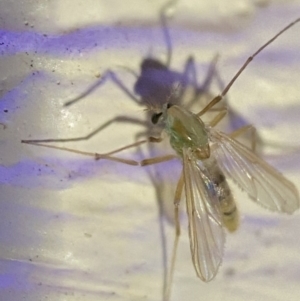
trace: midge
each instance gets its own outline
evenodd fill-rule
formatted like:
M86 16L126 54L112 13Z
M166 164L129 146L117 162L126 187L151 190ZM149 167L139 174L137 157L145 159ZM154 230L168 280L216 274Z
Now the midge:
M231 194L225 177L230 178L256 202L264 207L273 211L282 212L290 214L299 208L299 197L298 192L294 185L266 162L261 159L251 150L234 139L247 130L254 129L250 126L246 126L228 135L213 128L225 116L226 110L221 111L206 125L200 117L222 100L238 77L253 59L259 53L285 31L300 21L299 17L283 29L248 58L220 95L216 96L206 107L196 114L168 101L160 108L155 108L151 121L158 126L162 127L169 137L170 143L176 154L146 159L141 162L115 157L114 154L126 149L148 142L160 142L162 137L150 137L106 154L97 154L79 151L45 144L45 142L56 141L52 139L44 140L23 140L22 143L35 144L91 156L97 159L107 159L133 165L150 165L180 157L183 167L176 189L174 201L176 229L176 234L172 262L170 267L168 285L164 293L165 300L169 300L171 283L173 275L177 244L180 233L180 227L178 210L182 192L185 192L187 211L189 222L189 234L192 259L197 276L207 283L215 277L222 260L225 238L224 227L233 232L238 227L238 215L234 200Z

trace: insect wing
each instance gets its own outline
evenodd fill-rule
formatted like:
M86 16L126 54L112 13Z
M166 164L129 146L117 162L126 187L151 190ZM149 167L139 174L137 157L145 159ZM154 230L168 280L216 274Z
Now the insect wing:
M197 164L197 160L193 156L187 149L183 149L183 168L187 209L189 221L189 229L190 245L193 263L198 277L207 282L213 279L217 272L222 260L225 238L225 234L222 225L222 217L219 209L217 193L214 183L210 179L208 171L202 166Z
M219 166L225 175L234 180L243 190L247 192L252 199L264 207L273 211L283 212L291 214L292 213L299 208L299 197L298 192L294 185L276 170L256 155L246 147L234 139L223 133L210 128L212 142L216 142L215 143L211 150L217 161Z

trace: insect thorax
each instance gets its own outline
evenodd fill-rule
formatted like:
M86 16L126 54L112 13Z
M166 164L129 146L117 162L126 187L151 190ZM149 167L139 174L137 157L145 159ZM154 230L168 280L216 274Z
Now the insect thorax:
M204 124L200 118L196 115L183 109L175 105L167 109L166 116L166 131L170 138L170 143L173 149L182 157L183 148L189 148L194 154L197 159L204 159L210 157L210 151L208 139L208 135Z

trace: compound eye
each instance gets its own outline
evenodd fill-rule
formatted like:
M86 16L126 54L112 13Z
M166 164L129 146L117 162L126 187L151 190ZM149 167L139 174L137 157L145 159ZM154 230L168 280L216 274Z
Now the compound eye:
M157 124L159 120L159 119L162 115L162 113L155 113L157 114L153 114L151 118L151 122L154 124Z

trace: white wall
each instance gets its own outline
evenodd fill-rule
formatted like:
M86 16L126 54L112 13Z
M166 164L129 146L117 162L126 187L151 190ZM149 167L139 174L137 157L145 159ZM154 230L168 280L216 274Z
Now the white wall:
M21 139L77 137L88 133L114 116L121 114L143 119L143 108L137 105L113 84L109 83L98 88L77 104L68 108L62 107L65 102L77 96L95 83L108 68L114 69L127 87L132 90L135 77L119 66L130 68L139 74L139 65L149 54L164 61L166 52L164 39L159 21L159 11L163 1L80 1L24 1L2 0L0 4L0 80L0 120L5 126L0 127L0 290L1 300L26 301L49 300L87 301L100 300L162 300L164 253L170 257L175 227L169 222L172 210L172 194L162 201L167 210L161 219L158 213L158 202L154 187L145 169L138 167L128 167L113 162L95 161L90 158L47 148L21 144ZM190 257L186 216L182 215L182 232L172 293L172 300L243 300L256 301L299 300L300 243L298 238L299 214L284 216L268 212L252 203L245 194L233 187L242 217L241 226L238 232L228 236L223 264L216 279L207 285L195 277ZM235 128L237 122L254 124L263 143L259 145L259 153L298 186L300 178L299 135L300 117L300 45L298 24L266 49L249 67L232 88L228 102L233 113L228 123L230 129ZM228 82L247 57L269 38L291 21L300 16L300 1L210 1L191 0L179 2L168 25L171 34L173 55L171 69L181 71L188 56L194 56L200 83L210 62L216 54L220 55L218 69L224 82ZM115 124L87 142L68 143L61 146L94 152L105 152L133 142L140 126ZM159 171L167 181L163 188L165 193L174 188L180 164L168 163L161 166ZM136 153L129 151L124 157L140 159ZM215 84L211 87L213 94L220 92ZM168 244L162 245L162 235L166 238Z

